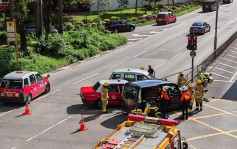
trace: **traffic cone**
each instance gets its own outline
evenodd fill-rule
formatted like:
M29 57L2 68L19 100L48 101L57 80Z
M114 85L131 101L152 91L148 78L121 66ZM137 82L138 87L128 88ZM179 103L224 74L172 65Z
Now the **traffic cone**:
M31 114L31 113L28 107L29 105L28 104L28 100L26 100L26 105L25 112L22 114L27 115Z
M85 127L83 115L81 115L80 128L78 128L78 131L84 131L88 129Z

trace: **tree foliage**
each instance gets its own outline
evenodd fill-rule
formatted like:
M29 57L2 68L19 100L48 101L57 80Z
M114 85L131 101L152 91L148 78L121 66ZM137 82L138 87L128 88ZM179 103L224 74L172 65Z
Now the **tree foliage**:
M127 0L117 0L119 4L118 8L123 9L127 8L128 4L129 6L129 1Z

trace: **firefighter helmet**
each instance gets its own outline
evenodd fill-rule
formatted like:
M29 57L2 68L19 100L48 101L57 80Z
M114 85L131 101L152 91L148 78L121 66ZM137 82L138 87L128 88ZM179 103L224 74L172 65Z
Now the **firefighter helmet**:
M193 84L189 84L189 88L193 88L195 86Z
M139 69L144 70L145 70L145 67L143 66Z
M183 72L179 72L179 75L183 75Z
M110 83L106 82L104 84L105 87L109 86L109 84Z
M201 82L201 80L197 80L197 83L200 84Z

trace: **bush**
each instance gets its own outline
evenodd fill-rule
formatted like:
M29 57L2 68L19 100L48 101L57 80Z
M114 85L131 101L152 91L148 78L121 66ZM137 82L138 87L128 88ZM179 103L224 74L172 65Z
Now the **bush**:
M134 22L138 20L137 17L133 17L130 19Z
M97 23L93 23L92 22L91 27L96 28L97 27Z
M104 21L107 22L105 23L110 22L110 19L104 19Z
M152 10L152 5L150 4L145 4L144 7L146 10Z
M144 23L148 21L145 19L140 19L142 20L138 20L137 23Z
M64 28L66 31L70 31L73 30L74 27L71 22L65 22L64 24Z
M131 23L132 23L132 20L131 19L127 19L126 22Z
M120 18L116 16L113 16L109 19L112 20L120 20Z

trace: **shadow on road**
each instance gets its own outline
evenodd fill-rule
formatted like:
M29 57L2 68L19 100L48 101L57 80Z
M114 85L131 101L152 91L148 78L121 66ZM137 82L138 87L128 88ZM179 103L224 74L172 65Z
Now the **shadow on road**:
M25 106L24 104L16 103L0 103L0 112L7 112L11 110L19 108Z
M237 87L237 81L235 81L225 94L222 96L222 99L226 99L230 100L237 101L237 91L236 93Z
M127 115L123 113L119 113L121 114L117 114L113 117L106 120L101 123L101 125L107 128L113 129L117 127L118 125L123 123L123 122L127 120Z

